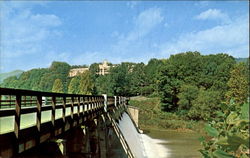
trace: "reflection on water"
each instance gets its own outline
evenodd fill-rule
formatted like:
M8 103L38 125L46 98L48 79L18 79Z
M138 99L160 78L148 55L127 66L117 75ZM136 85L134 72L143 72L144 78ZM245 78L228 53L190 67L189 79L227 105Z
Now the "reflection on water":
M198 150L202 148L201 147L199 140L198 142L199 135L197 133L185 132L181 132L166 130L167 131L159 130L149 130L147 134L148 135L154 139L159 139L163 140L161 144L165 146L168 150L169 149L170 154L169 152L171 158L199 158L202 156L201 155Z

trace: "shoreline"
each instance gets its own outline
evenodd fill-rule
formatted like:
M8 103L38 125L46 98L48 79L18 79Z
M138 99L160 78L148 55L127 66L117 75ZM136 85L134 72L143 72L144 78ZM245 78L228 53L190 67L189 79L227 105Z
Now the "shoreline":
M198 132L190 129L182 128L174 129L170 129L156 128L138 128L141 129L143 132L143 134L147 134L148 132L146 131L153 131L151 130L158 131L170 131L182 133L200 133Z

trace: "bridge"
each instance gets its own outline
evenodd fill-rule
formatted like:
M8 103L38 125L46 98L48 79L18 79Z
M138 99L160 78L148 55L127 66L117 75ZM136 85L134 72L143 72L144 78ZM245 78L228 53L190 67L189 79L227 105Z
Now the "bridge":
M100 96L57 93L41 92L35 91L0 88L0 158L19 157L20 155L24 155L48 142L57 145L61 152L61 156L67 157L76 154L86 157L92 158L96 157L105 158L109 156L109 148L113 142L112 136L115 135L122 149L123 154L130 158L135 158L116 123L120 118L123 113L127 111L128 105L128 98L119 96L110 96L104 95Z

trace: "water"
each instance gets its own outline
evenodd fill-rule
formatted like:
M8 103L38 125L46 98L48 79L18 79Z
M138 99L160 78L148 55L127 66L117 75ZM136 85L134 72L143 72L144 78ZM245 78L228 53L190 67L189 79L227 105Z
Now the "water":
M170 156L170 152L168 148L161 144L166 142L163 140L158 139L154 139L145 134L141 134L143 140L144 146L145 151L146 155L147 158L169 158Z
M168 157L173 158L198 158L202 157L198 150L201 149L201 146L199 141L198 140L199 136L200 138L199 134L191 132L179 132L171 130L165 130L167 131L159 130L149 130L149 133L147 133L149 136L155 140L159 140L161 141L160 144L166 148L168 149Z
M198 150L202 148L198 140L199 136L197 133L189 132L181 132L166 130L165 131L159 130L151 130L147 131L147 134L139 134L133 124L129 116L125 113L124 113L121 120L118 125L122 132L134 155L138 158L200 158L201 156Z
M122 119L119 123L118 126L122 132L122 133L126 140L129 146L132 151L133 154L138 158L144 158L145 156L145 150L143 144L141 135L138 133L128 114L124 113L123 112Z
M138 133L128 114L124 113L122 116L122 120L119 122L118 126L122 132L132 152L136 157L137 158L168 158L169 156L169 149L165 147L165 146L161 144L166 142L163 140L153 139L147 135Z

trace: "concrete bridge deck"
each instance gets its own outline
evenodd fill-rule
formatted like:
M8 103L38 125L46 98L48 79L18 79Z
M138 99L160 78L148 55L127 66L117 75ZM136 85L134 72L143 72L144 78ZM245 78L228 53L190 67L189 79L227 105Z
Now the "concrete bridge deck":
M9 157L17 156L21 153L34 147L46 141L55 139L73 129L81 127L86 131L88 126L95 126L96 130L98 126L101 132L109 126L114 126L112 121L118 117L124 112L126 104L126 97L107 96L105 95L101 96L81 95L57 93L39 92L35 91L0 88L0 157L4 158ZM99 143L99 157L105 157L106 153L100 151L105 151L106 149L100 146L106 146L107 131L102 132L94 137L98 137ZM129 157L133 157L133 155L126 144L126 140L125 140L126 153Z

